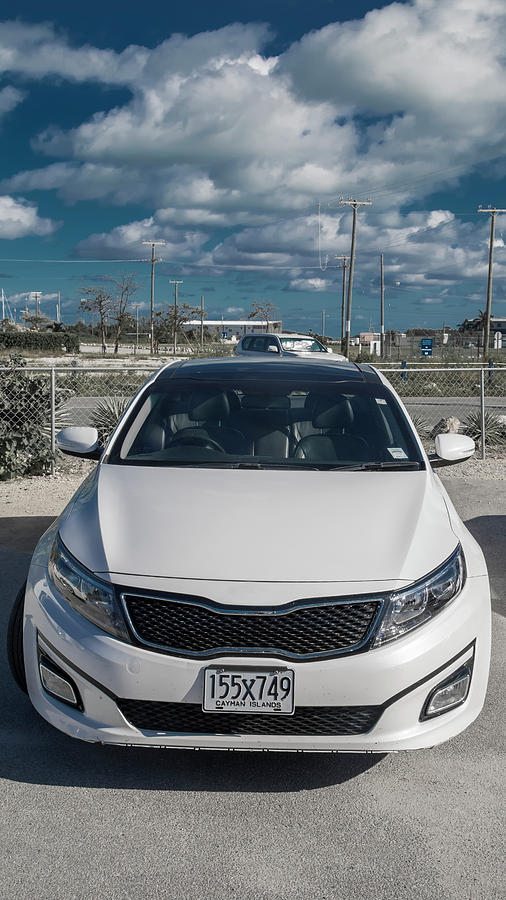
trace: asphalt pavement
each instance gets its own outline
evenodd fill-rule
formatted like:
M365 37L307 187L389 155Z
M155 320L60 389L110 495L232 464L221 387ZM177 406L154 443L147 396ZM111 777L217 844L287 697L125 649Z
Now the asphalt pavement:
M493 667L486 706L478 721L459 737L433 750L380 756L372 755L270 754L162 751L106 748L80 743L59 733L40 718L10 678L4 652L0 658L2 693L0 728L0 898L66 898L176 898L180 900L376 900L447 898L491 900L504 897L504 682L506 651L506 574L506 484L497 481L467 482L454 478L445 483L458 510L483 547L488 562L494 596ZM33 545L52 519L42 517L0 518L0 628L4 644L10 604L25 576Z

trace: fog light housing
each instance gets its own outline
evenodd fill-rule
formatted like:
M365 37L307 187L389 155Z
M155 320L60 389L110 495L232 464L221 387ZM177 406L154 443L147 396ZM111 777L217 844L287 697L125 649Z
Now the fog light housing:
M45 691L53 697L64 703L82 711L84 707L77 687L69 675L52 660L39 650L39 673L42 685Z
M472 673L472 663L470 662L462 667L443 682L436 686L427 697L420 719L423 721L443 714L463 704L467 698L470 686Z

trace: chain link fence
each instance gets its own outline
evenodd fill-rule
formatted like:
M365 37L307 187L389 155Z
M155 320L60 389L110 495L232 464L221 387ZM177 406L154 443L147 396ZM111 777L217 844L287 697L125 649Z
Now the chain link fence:
M69 425L85 425L97 427L101 438L105 439L135 393L157 368L157 363L153 365L114 368L110 366L65 368L7 367L0 369L0 478L54 471L60 462L55 440L58 431ZM477 441L479 455L484 459L486 450L506 452L506 367L425 368L379 367L402 399L421 437L428 442L443 430L469 434Z

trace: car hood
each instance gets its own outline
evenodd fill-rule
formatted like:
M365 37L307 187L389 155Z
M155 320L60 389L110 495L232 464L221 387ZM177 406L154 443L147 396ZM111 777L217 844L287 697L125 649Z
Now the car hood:
M84 482L60 522L61 538L72 554L93 572L111 573L112 581L126 581L128 576L235 581L293 582L344 582L413 581L425 575L448 557L457 544L442 495L431 471L360 472L299 471L137 467L104 464Z

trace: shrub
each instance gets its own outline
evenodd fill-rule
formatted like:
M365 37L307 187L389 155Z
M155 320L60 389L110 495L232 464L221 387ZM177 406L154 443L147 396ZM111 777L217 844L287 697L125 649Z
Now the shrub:
M50 380L46 377L35 377L16 367L25 365L25 361L17 354L11 354L8 368L0 373L0 481L16 476L45 474L49 469L53 458L51 451L50 440L42 433L50 418Z
M63 332L51 333L33 331L17 332L9 332L2 330L0 333L0 349L38 350L49 351L56 351L60 352L64 350L69 353L80 353L79 337L74 333Z

